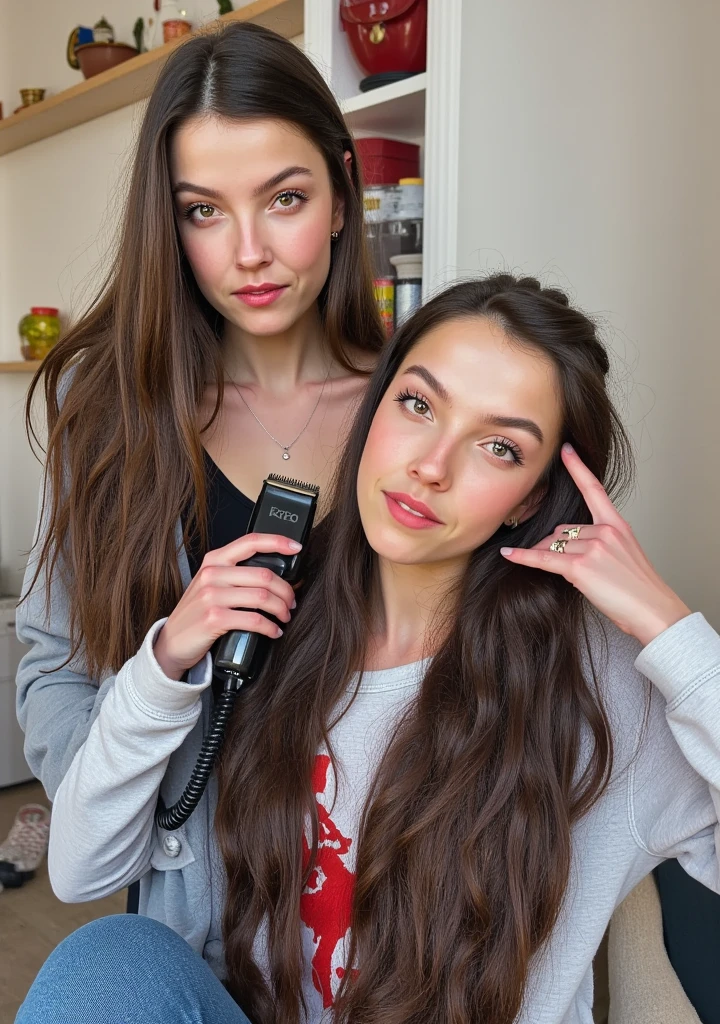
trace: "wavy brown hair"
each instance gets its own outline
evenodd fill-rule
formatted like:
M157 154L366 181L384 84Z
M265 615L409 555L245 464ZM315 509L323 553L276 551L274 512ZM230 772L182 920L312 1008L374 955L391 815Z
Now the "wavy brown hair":
M338 1024L511 1024L521 1008L530 961L553 930L568 882L572 827L602 793L612 767L612 741L594 669L583 671L588 651L584 599L564 578L509 563L498 554L510 531L504 527L472 554L456 597L455 621L437 645L419 692L390 741L367 797L359 832L349 962L333 1009ZM631 480L630 448L607 393L608 357L592 322L556 291L541 289L537 281L502 275L455 286L432 300L404 326L381 359L367 391L340 468L334 506L317 539L324 552L316 575L261 681L240 696L220 762L216 826L228 879L224 932L230 991L255 1024L296 1024L300 1020L302 972L300 896L318 853L318 820L310 772L318 749L325 744L353 673L362 669L372 612L376 560L361 526L355 490L359 463L376 408L411 349L428 331L452 320L491 317L516 341L542 351L556 366L565 415L561 441L569 441L616 498ZM562 522L588 523L592 517L556 452L544 473L545 497L535 514L512 533L514 545L531 547ZM267 922L270 977L267 982L253 957L253 941L263 921ZM311 861L303 863L302 840L305 823L312 825Z
M198 36L176 50L165 65L151 96L139 136L118 252L103 292L46 358L30 389L25 415L32 436L32 394L43 385L48 417L45 524L35 578L46 567L48 580L61 568L69 596L71 640L75 651L81 646L89 675L120 667L134 652L152 622L169 613L182 595L175 524L186 509L185 541L194 532L206 537L204 472L198 414L200 398L209 381L217 386L217 403L208 427L219 413L223 398L223 377L219 338L222 320L199 291L179 240L170 188L169 153L174 134L189 119L204 113L229 119L278 118L298 126L324 155L335 194L344 201L344 228L333 249L330 273L317 302L332 355L349 370L359 372L348 356L349 347L378 353L385 339L373 297L371 270L364 239L361 180L354 145L334 97L313 64L296 46L272 32L250 24L233 23L221 31ZM350 177L343 162L346 150L353 154Z

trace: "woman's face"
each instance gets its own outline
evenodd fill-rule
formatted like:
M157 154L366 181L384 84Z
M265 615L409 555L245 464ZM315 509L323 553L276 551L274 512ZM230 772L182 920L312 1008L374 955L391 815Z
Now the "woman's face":
M539 480L559 444L562 418L557 376L552 362L536 349L513 342L492 320L480 318L449 322L425 335L409 353L378 407L365 445L358 476L357 493L361 518L370 546L385 560L400 564L463 562L513 514L531 515Z
M327 278L330 265L331 232L342 229L342 205L335 200L327 167L321 152L294 126L278 120L227 121L213 116L190 120L176 133L171 150L171 177L175 208L182 244L197 282L206 299L231 323L253 335L277 335L290 328L313 306Z

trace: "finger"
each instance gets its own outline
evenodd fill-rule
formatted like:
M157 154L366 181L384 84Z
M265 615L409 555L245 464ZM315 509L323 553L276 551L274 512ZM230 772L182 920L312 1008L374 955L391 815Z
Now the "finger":
M536 548L528 549L502 547L499 552L508 560L514 563L564 576L569 579L569 575L573 572L575 559L568 553L551 552L549 548L541 549Z
M218 635L235 630L240 631L248 631L264 635L274 639L283 635L283 630L260 612L254 611L227 611L220 621L222 622L222 627Z
M303 547L299 543L284 536L260 533L251 533L243 536L223 547L211 551L206 554L203 564L214 565L233 565L248 558L257 553L297 554Z
M606 523L559 525L548 537L533 546L537 548L547 547L555 540L564 540L574 543L581 539L585 541L594 540L600 540L607 544L611 544L621 536L616 526ZM580 529L578 537L571 537L568 531Z
M289 607L295 606L295 592L292 586L269 569L260 567L203 565L194 578L194 589L200 592L221 587L244 588L261 588L270 590Z
M266 588L232 588L222 587L201 596L201 600L207 608L218 607L237 610L260 610L286 622L290 620L291 616L288 603Z
M595 523L609 523L618 525L624 521L610 499L601 482L584 463L571 445L563 444L561 451L561 456L564 464L582 495L586 503Z

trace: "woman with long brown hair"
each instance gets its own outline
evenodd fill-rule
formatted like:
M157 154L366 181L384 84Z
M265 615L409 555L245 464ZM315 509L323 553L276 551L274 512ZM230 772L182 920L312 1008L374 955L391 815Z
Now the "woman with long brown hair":
M502 275L456 286L427 303L401 330L375 370L343 456L332 510L311 541L323 552L290 626L258 682L241 695L220 760L215 828L224 882L185 897L212 901L222 919L222 962L207 964L163 924L131 918L107 919L82 928L50 957L17 1021L68 1019L80 998L92 1019L277 1024L331 1020L341 1024L513 1024L588 1024L592 1019L592 960L615 906L659 861L676 856L704 884L719 889L716 843L720 797L720 637L659 578L613 503L631 480L628 444L608 396L609 359L592 323L559 292ZM156 857L151 795L165 769L167 745L180 742L196 693L156 682L150 707L133 699L137 664L123 669L58 793L50 847L50 877L63 899L91 898L115 887L139 848Z
M170 616L154 652L165 678L203 678L212 641L230 628L248 627L277 636L278 625L235 608L260 608L285 622L294 599L291 588L269 572L235 565L257 549L243 535L262 480L270 472L291 474L326 487L369 373L384 342L364 239L361 181L352 139L334 98L312 62L291 42L253 25L235 24L194 38L174 52L161 72L141 125L114 265L100 296L47 357L29 392L28 423L34 394L42 389L47 407L48 444L41 519L18 613L19 636L32 646L18 670L18 714L26 735L26 757L50 797L54 796L123 664L137 653L154 622ZM167 786L189 774L212 707L209 693L168 773ZM201 870L201 850L191 864L192 828L186 843L186 871ZM153 901L148 887L139 897L142 910ZM198 815L212 816L211 804L205 799ZM158 870L180 866L170 856Z

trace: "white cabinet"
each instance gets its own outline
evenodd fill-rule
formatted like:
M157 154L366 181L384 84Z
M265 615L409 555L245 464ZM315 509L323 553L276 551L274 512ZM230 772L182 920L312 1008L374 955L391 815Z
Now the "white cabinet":
M423 289L426 296L454 277L457 243L460 51L462 0L428 0L428 56L426 73L361 94L358 85L364 74L355 61L340 21L338 0L305 0L304 50L317 64L340 101L350 129L358 137L379 136L421 144L422 171L425 182L424 204Z

